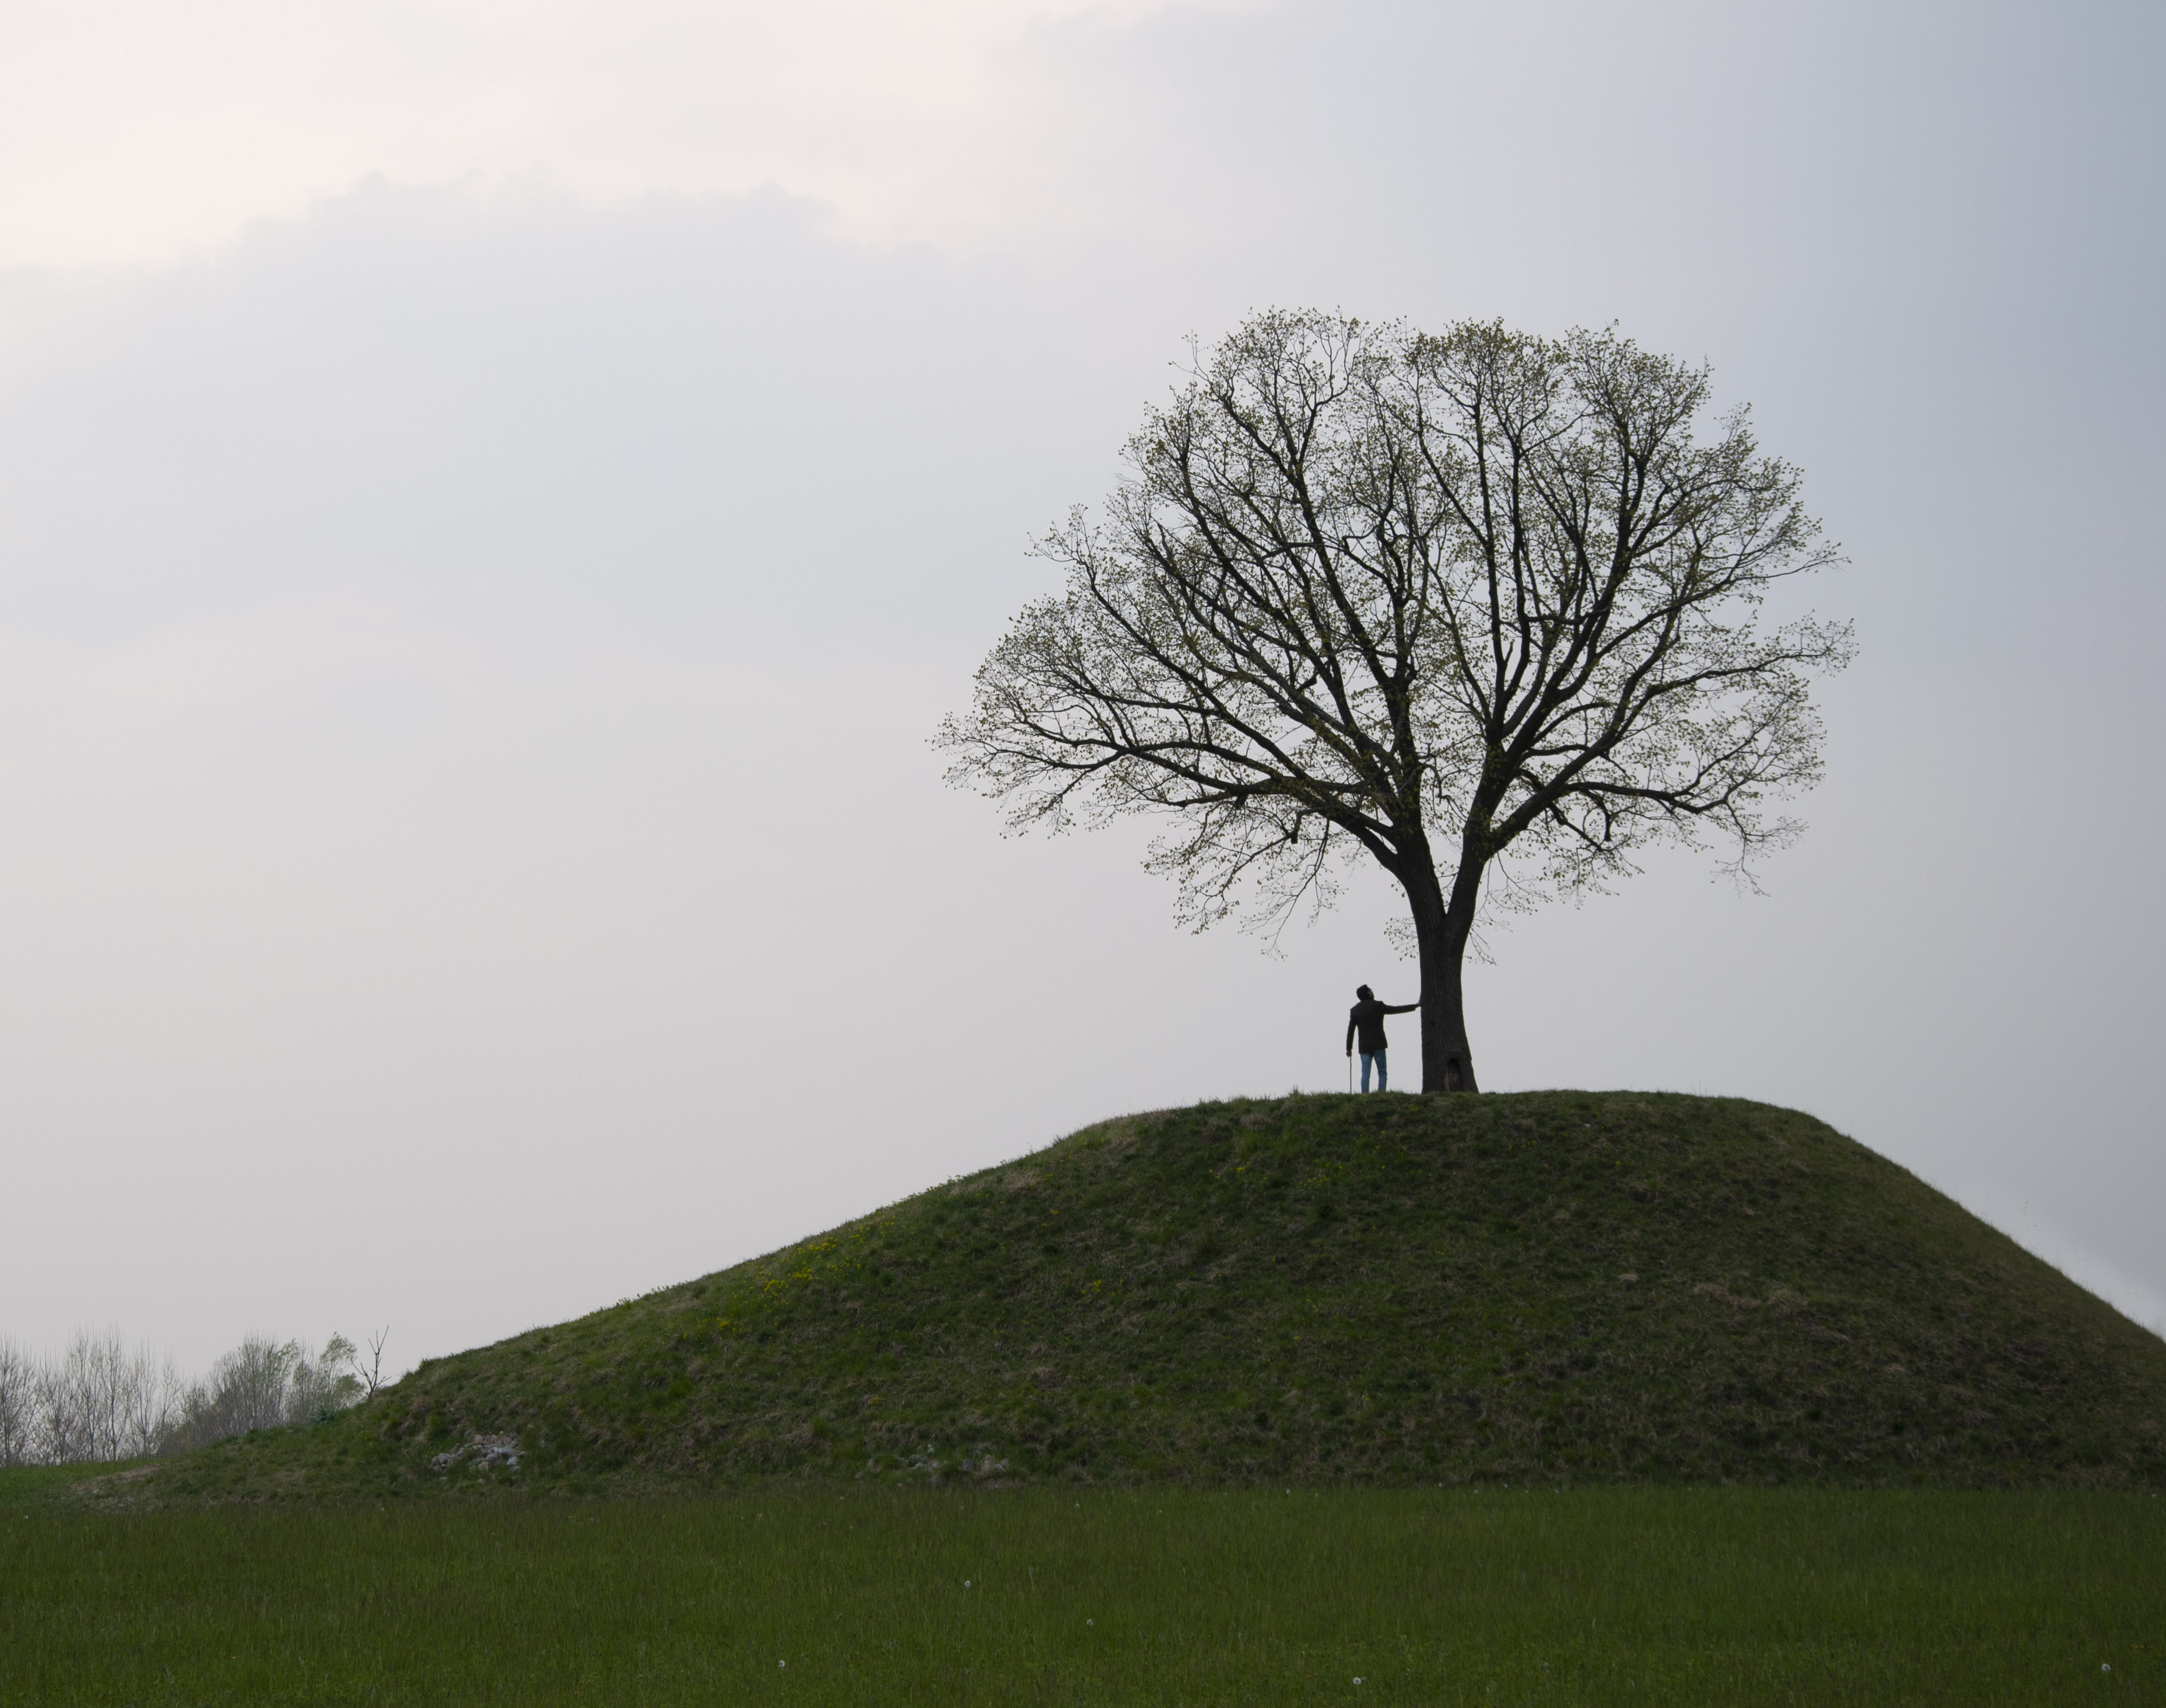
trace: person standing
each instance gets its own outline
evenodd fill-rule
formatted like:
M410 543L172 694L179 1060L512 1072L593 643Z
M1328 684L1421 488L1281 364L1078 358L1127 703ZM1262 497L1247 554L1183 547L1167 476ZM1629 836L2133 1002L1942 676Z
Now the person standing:
M1360 1089L1368 1093L1372 1062L1375 1069L1379 1093L1387 1089L1387 1041L1382 1019L1388 1015L1411 1012L1419 1007L1419 1002L1401 1005L1388 1005L1376 999L1370 987L1365 984L1357 987L1357 1001L1350 1012L1346 1039L1346 1054L1352 1056L1358 1038L1361 1055Z

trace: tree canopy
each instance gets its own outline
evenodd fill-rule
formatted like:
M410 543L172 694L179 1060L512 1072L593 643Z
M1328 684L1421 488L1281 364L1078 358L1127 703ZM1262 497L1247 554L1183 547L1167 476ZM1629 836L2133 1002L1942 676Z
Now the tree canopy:
M1013 825L1058 827L1140 811L1173 819L1151 862L1178 879L1184 915L1202 925L1244 906L1262 920L1331 897L1339 857L1366 851L1402 885L1421 973L1424 1089L1476 1089L1460 973L1484 900L1580 889L1633 870L1633 855L1660 837L1715 847L1738 873L1799 828L1770 807L1819 778L1820 730L1809 680L1847 662L1850 628L1803 615L1770 624L1762 609L1774 584L1836 561L1800 503L1799 472L1758 448L1742 409L1711 419L1709 373L1602 331L1547 339L1471 321L1433 334L1320 313L1260 314L1208 353L1125 448L1132 473L1092 519L1079 509L1038 548L1066 572L1062 591L1026 606L980 668L971 708L941 727L952 778L1006 801Z

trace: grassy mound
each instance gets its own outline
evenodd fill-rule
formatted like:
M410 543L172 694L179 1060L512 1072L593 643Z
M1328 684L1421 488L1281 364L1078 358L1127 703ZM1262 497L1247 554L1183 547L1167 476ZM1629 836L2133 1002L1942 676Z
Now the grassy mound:
M124 1499L329 1495L491 1488L628 1488L755 1478L1317 1483L1751 1482L1993 1486L2166 1482L2166 1346L1901 1169L1807 1116L1746 1102L1664 1095L1554 1093L1483 1097L1322 1096L1216 1104L1118 1120L735 1268L422 1368L337 1421L233 1441L106 1485Z

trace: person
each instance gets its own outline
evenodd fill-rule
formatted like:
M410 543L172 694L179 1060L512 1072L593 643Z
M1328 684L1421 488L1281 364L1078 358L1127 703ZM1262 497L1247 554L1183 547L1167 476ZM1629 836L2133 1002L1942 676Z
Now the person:
M1388 1015L1411 1012L1419 1007L1419 1002L1401 1005L1387 1005L1376 999L1370 987L1365 984L1357 987L1357 1001L1350 1012L1346 1041L1346 1053L1351 1057L1358 1037L1361 1055L1360 1089L1365 1094L1369 1089L1372 1062L1375 1069L1379 1093L1387 1089L1387 1041L1382 1019Z

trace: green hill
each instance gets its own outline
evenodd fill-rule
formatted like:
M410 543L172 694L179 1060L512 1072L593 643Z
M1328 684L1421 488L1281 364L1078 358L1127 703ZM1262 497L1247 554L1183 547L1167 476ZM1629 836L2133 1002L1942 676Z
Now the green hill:
M2166 1483L2166 1345L1892 1163L1805 1115L1741 1101L1648 1094L1556 1093L1472 1097L1319 1096L1213 1104L1117 1120L737 1268L421 1368L335 1421L234 1441L101 1486L125 1499L369 1494L494 1488L627 1489L751 1479L1399 1483L1771 1482L1988 1486Z

